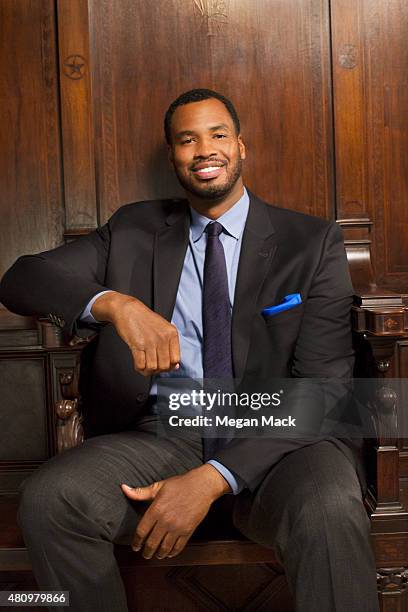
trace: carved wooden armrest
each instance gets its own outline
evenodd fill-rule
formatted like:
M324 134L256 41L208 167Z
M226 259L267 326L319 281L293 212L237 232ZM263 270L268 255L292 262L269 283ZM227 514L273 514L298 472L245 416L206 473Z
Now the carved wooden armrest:
M79 380L80 360L69 372L61 372L59 375L59 381L62 399L58 400L55 404L57 443L58 453L78 445L82 443L84 439L84 431L82 425L83 418L80 412L80 395L78 385Z
M81 400L79 388L81 350L95 337L95 334L82 338L76 336L69 338L63 335L60 328L47 319L38 319L41 345L48 351L51 364L51 375L54 394L54 409L56 433L56 449L58 453L80 444L84 441L83 418L81 411Z
M380 337L383 342L385 338L392 338L395 342L400 338L408 335L408 295L395 293L372 285L368 287L357 287L355 297L354 305L352 311L352 316L353 328L356 332L365 333L370 337Z
M399 391L397 381L392 380L395 371L393 361L397 342L402 339L408 337L408 315L407 296L383 290L373 285L356 291L355 301L352 311L352 324L355 337L356 355L356 378L371 378L368 384L369 396L369 407L377 435L377 439L371 442L373 474L369 486L368 504L373 513L395 512L401 510L399 483L398 413L399 407Z

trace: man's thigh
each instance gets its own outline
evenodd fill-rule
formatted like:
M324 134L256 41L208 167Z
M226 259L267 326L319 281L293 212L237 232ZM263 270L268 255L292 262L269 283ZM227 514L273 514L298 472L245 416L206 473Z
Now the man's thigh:
M86 440L79 446L68 450L50 459L28 478L22 485L24 504L32 503L34 507L44 507L44 498L49 498L52 504L56 498L65 500L72 515L72 522L76 521L77 517L84 516L99 524L103 536L116 543L130 543L136 526L146 506L142 503L129 500L122 491L120 485L124 483L130 486L145 486L159 480L183 473L202 464L202 442L199 436L191 434L178 438L169 438L156 436L156 417L143 417L135 430L95 437Z
M362 491L356 468L356 462L349 452L345 454L334 444L328 441L323 441L300 449L289 454L271 469L257 490L252 494L245 490L237 500L234 511L234 523L248 538L268 546L273 546L278 554L288 540L290 531L294 525L300 522L306 523L311 532L319 533L322 522L341 520L351 515L358 518L359 523L364 525L364 529L368 528L369 520L363 507Z

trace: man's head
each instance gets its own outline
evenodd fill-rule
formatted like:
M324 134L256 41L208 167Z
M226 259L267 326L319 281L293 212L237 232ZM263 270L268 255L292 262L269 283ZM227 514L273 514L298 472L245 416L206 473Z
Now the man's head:
M219 93L206 89L195 89L181 95L171 104L166 114L164 123L166 138L169 149L169 156L181 185L191 194L197 198L207 200L220 200L229 195L242 191L242 182L241 173L242 161L245 157L245 148L240 135L240 124L238 116L232 103Z

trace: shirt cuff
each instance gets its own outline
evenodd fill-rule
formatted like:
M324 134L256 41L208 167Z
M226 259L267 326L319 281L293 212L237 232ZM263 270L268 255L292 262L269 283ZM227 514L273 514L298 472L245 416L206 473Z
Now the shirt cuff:
M236 495L241 492L244 487L246 486L244 482L240 477L235 475L227 468L222 464L215 460L210 460L205 463L210 464L218 470L228 483L231 486L232 494Z
M83 323L93 323L91 324L100 323L93 316L91 312L92 307L97 298L106 293L110 292L112 290L106 290L98 293L92 298L91 299L85 308L82 312L79 318L79 321Z

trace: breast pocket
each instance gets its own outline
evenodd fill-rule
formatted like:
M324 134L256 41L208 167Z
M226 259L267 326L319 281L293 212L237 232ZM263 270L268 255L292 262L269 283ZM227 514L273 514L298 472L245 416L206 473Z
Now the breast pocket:
M289 325L289 326L296 325L300 325L301 319L303 315L304 309L304 304L300 304L290 309L274 315L263 316L265 324L268 328L270 327L281 326L284 328Z

